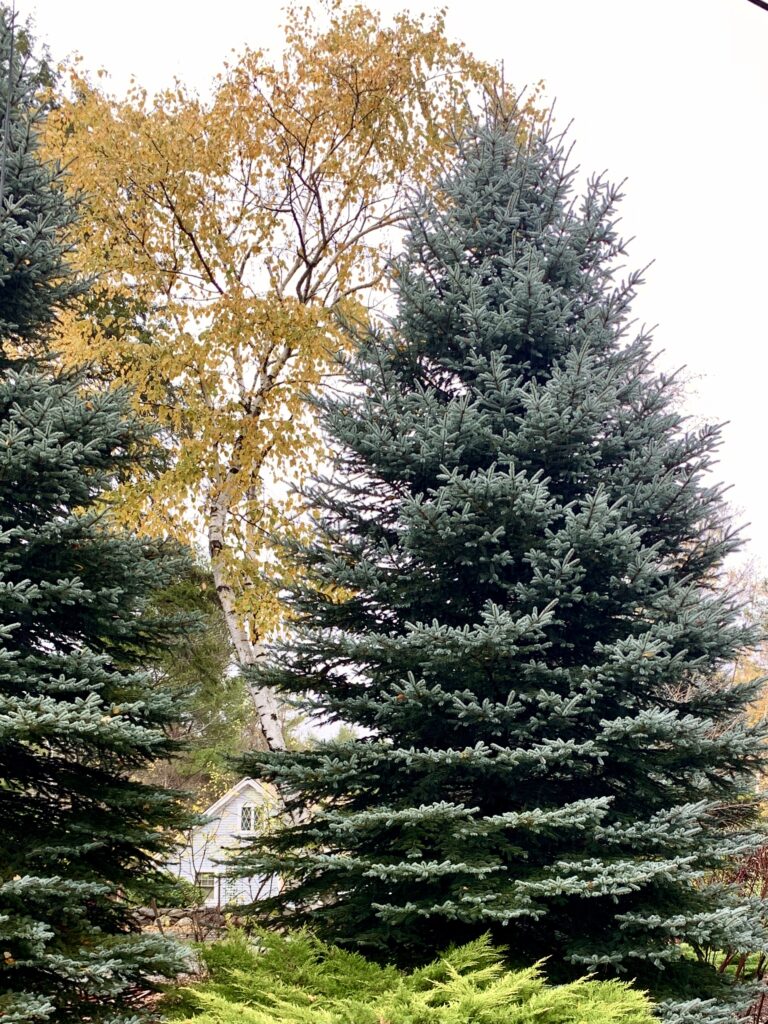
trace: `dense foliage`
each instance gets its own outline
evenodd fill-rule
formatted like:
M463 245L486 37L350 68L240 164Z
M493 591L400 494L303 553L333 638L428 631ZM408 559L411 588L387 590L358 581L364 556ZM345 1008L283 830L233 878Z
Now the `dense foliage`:
M227 759L252 747L260 735L255 714L242 675L234 671L232 646L210 574L203 566L196 566L193 572L156 595L151 605L158 614L166 616L194 616L198 629L182 643L165 647L153 671L154 685L167 693L175 705L177 720L170 733L182 743L182 751L171 761L160 761L155 764L149 777L153 782L189 792L195 807L202 809L210 804L238 779Z
M488 929L522 963L549 955L551 972L635 976L657 993L679 993L664 1009L670 1021L729 1021L728 999L744 1004L747 993L710 1000L717 973L705 964L684 964L685 948L765 949L768 939L759 909L735 887L708 879L729 857L759 843L752 774L762 764L765 727L745 720L755 684L721 685L716 672L756 638L718 578L724 559L740 545L719 487L708 475L720 437L716 426L691 429L677 409L678 385L655 369L650 337L630 334L630 306L640 275L619 282L614 268L624 249L615 227L618 189L598 178L577 198L562 139L549 130L525 145L501 113L463 141L457 170L413 212L406 252L394 270L400 310L395 323L364 338L347 368L351 385L322 401L326 428L336 448L333 470L308 492L319 519L312 539L292 549L299 571L288 598L296 630L274 647L258 681L296 699L321 720L353 722L360 738L305 752L253 754L241 762L248 773L276 784L297 814L292 825L256 843L242 869L280 872L287 884L260 912L309 923L324 937L407 965L433 956L436 940L462 942Z
M178 577L186 562L177 550L111 531L107 494L132 473L139 459L151 459L152 447L147 431L127 411L125 394L86 391L76 376L54 372L44 350L60 308L82 291L67 269L65 237L76 211L62 191L60 170L39 160L36 139L42 111L37 96L47 72L34 58L25 32L12 41L8 11L0 13L0 108L5 108L5 90L12 89L0 223L0 1015L7 1024L90 1021L128 1022L154 975L176 973L182 961L178 948L159 937L132 935L126 889L148 900L160 878L157 866L173 832L187 818L173 794L135 781L135 773L173 750L165 734L176 713L170 698L153 690L149 669L162 647L173 644L185 625L182 618L151 613L150 597Z
M561 986L547 986L537 967L516 971L505 970L502 951L493 948L486 937L452 951L425 967L407 974L390 967L381 967L354 954L323 944L305 932L282 937L265 933L258 938L258 950L237 935L202 952L210 977L203 983L183 993L175 1014L198 1024L380 1024L548 1024L652 1024L653 1018L646 996L622 983L584 980Z

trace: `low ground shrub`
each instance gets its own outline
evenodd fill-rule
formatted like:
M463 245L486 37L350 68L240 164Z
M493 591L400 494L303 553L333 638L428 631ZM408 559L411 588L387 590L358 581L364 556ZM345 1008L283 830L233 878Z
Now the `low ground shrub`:
M168 1013L172 1019L204 1024L651 1024L655 1019L646 996L625 983L584 979L570 984L548 985L538 967L511 971L504 966L503 952L493 947L487 937L451 950L428 966L408 973L372 963L359 956L322 943L304 931L286 937L261 932L255 940L238 933L200 951L209 977L204 982L178 990L169 1000Z

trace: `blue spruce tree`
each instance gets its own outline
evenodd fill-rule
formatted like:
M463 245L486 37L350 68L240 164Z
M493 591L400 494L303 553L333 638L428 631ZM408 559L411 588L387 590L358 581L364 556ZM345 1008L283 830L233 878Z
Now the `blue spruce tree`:
M717 575L739 543L722 492L708 475L719 440L718 427L689 428L677 407L677 381L657 371L649 336L632 334L629 308L640 277L617 280L615 268L624 248L615 226L619 190L599 178L577 199L562 140L550 129L521 144L514 122L497 113L461 144L456 171L413 212L405 254L394 267L400 313L390 327L367 334L346 367L351 385L320 403L336 452L333 469L307 492L319 518L310 540L294 549L300 580L289 589L292 634L273 647L260 676L324 722L355 724L360 738L296 752L254 753L242 761L245 770L277 785L295 815L292 824L256 842L242 868L281 873L286 889L261 910L280 919L307 922L324 937L402 964L427 960L440 948L489 930L518 963L547 957L550 976L595 973L635 978L656 995L669 1022L726 1022L750 993L718 989L718 976L705 961L706 949L766 950L766 931L756 907L733 889L711 882L715 868L758 842L752 778L763 759L764 732L744 719L756 686L719 686L717 673L754 639Z
M58 311L83 290L66 265L66 232L76 212L63 190L60 170L39 160L36 135L45 110L37 101L48 70L34 57L26 31L12 33L7 9L0 13L0 116L9 99L0 223L0 1018L5 1024L131 1022L157 975L176 973L181 963L178 948L157 936L133 935L128 894L146 901L164 880L158 866L184 814L174 794L135 781L136 773L172 751L165 730L175 717L170 699L153 691L149 669L162 647L181 637L183 618L151 613L151 596L178 577L185 563L177 551L110 531L109 508L101 496L130 474L137 458L152 457L151 440L127 412L124 394L96 394L75 377L56 372L44 354Z

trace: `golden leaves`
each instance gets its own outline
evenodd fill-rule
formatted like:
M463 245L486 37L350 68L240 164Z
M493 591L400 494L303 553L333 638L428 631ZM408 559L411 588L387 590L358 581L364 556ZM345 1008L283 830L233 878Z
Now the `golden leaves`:
M210 100L202 100L180 84L151 99L138 84L122 100L109 95L75 67L70 72L70 95L58 102L48 121L47 151L69 165L72 184L87 200L76 253L81 271L99 276L89 307L63 321L60 349L67 362L91 361L114 382L132 385L137 409L158 424L172 457L165 473L136 480L121 493L121 515L145 529L196 539L225 511L228 566L254 636L271 627L278 614L267 585L277 560L272 535L290 529L298 511L286 485L314 465L323 448L303 396L318 388L342 342L331 311L378 286L394 227L402 221L408 189L431 178L449 159L472 95L499 89L499 73L446 39L442 12L430 20L401 13L387 26L373 9L330 2L321 16L294 4L286 12L284 54L275 62L249 48L215 80Z

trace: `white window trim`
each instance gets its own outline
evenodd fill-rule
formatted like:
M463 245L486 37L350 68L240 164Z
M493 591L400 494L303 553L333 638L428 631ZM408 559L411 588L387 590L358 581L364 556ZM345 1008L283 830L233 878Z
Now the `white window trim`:
M241 835L253 835L257 830L257 813L255 804L251 803L244 803L240 809L240 816L239 831ZM249 811L250 823L250 827L244 827L245 811Z
M217 897L217 876L215 872L211 871L201 871L196 873L194 883L201 892L205 901ZM207 878L207 881L202 881Z

